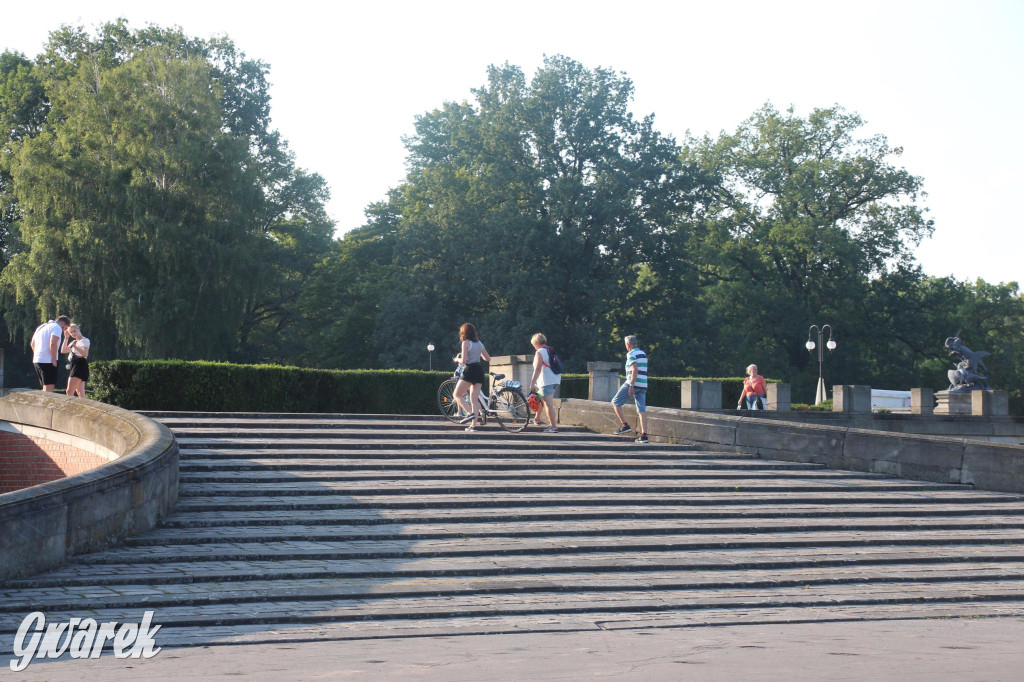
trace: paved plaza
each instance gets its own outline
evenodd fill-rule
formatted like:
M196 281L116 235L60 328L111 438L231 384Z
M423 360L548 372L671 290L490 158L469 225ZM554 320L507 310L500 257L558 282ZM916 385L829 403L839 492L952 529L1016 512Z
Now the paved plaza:
M11 654L14 634L27 613L40 610L50 622L90 617L100 622L137 622L152 609L162 652L150 660L41 661L18 674L22 679L64 679L91 670L107 679L245 675L257 679L332 679L352 676L424 679L572 679L583 676L622 679L721 679L745 670L757 679L810 678L1014 679L1007 671L1024 669L1017 644L1024 633L1024 500L1021 496L840 471L668 444L638 445L627 439L568 429L559 434L507 434L491 424L470 435L438 418L160 414L181 443L181 497L175 510L155 531L50 572L0 585L0 656Z

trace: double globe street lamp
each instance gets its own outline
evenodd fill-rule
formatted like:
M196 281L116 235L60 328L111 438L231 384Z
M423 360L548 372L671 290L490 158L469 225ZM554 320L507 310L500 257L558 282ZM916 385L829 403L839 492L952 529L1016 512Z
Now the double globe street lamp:
M815 404L820 404L827 399L827 394L822 372L823 360L823 346L827 348L830 352L835 349L837 345L832 335L833 331L831 325L825 324L820 327L817 325L810 325L808 339L805 346L809 352L818 347L819 373L819 377L816 395ZM823 344L823 335L826 328L828 329L829 335L828 341ZM817 330L817 342L813 341L812 332Z

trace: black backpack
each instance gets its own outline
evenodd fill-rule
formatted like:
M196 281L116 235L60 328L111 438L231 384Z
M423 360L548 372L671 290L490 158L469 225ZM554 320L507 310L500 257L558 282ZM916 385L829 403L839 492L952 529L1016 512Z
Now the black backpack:
M548 352L549 364L547 365L552 372L557 375L561 375L564 370L564 364L553 348L549 346L544 346Z

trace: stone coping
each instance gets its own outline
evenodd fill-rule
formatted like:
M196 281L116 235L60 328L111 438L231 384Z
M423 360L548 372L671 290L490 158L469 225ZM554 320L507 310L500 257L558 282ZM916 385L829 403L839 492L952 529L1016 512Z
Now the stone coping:
M61 565L72 555L104 549L125 537L147 531L174 506L178 492L178 446L168 428L144 416L95 401L39 391L17 391L0 398L0 421L10 424L6 428L68 441L92 443L93 451L109 453L116 458L87 472L0 495L0 580L34 574Z
M119 460L120 454L90 440L70 434L62 433L24 424L11 424L5 421L0 421L0 432L16 433L34 439L42 439L74 447L79 450L93 454L109 461Z
M751 454L768 459L822 464L835 469L878 473L909 479L971 485L979 489L1024 493L1024 446L989 442L954 436L912 434L828 424L812 424L774 418L751 417L744 413L711 413L669 408L652 407L647 409L648 431L651 442L693 443L711 450ZM559 424L587 427L598 432L611 433L619 426L609 403L576 399L561 400ZM632 425L636 423L635 408L628 402L624 407Z

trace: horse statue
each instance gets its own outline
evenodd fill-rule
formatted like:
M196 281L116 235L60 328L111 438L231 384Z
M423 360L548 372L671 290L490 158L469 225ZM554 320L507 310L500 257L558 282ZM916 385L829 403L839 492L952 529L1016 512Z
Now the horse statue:
M948 391L954 393L964 393L976 390L991 390L987 377L979 373L987 370L983 358L991 354L984 351L973 351L963 344L958 332L957 336L946 338L944 346L951 354L959 358L956 369L947 371L947 375L950 382Z

